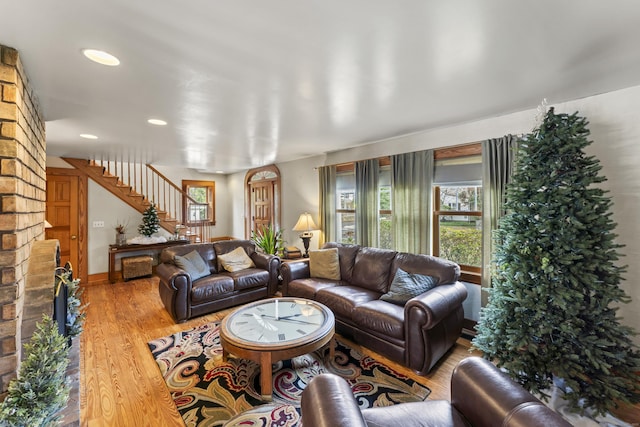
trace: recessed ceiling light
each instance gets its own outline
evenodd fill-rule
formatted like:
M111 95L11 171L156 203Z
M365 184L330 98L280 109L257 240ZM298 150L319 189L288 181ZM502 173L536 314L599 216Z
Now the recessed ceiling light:
M80 134L79 136L83 138L88 139L95 140L99 138L95 135L89 134Z
M155 119L151 118L153 119L148 119L148 123L159 126L162 126L167 125L167 122L163 120L159 119Z
M82 52L87 58L97 63L108 66L116 66L120 64L120 60L116 57L104 51L93 49L84 49Z

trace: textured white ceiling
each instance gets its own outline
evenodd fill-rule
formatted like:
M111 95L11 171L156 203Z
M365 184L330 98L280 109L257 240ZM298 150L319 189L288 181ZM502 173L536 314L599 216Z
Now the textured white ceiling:
M43 108L47 124L47 152L55 156L118 158L205 170L231 172L345 148L401 134L534 108L546 97L551 104L640 84L640 3L636 0L535 0L402 0L392 1L370 0L319 1L303 0L102 0L1 0L0 43L17 49ZM80 54L83 48L103 49L121 58L120 67L104 67L88 61ZM155 128L145 121L152 117L165 119L169 126ZM99 136L94 142L78 137L82 132Z

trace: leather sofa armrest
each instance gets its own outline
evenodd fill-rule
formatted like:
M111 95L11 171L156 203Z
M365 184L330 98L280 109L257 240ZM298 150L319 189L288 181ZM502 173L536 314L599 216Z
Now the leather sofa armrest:
M288 296L288 285L291 281L304 278L309 278L310 276L309 263L304 261L298 261L300 262L286 263L282 263L280 270L280 274L282 281L282 291L284 296Z
M336 375L325 373L313 378L302 394L301 402L302 420L303 427L363 427L367 426L349 384L342 378Z
M157 265L156 272L160 279L159 288L159 293L165 307L176 323L180 323L186 321L190 316L190 296L192 289L192 281L190 275L185 271L173 264L164 263Z
M407 325L414 327L418 324L426 329L430 329L439 323L449 314L460 306L467 297L467 291L465 286L460 282L454 282L456 283L439 285L428 291L409 300L405 306L405 317Z
M268 295L273 295L277 291L278 281L278 275L280 267L281 262L280 258L275 255L262 253L255 251L251 256L252 259L257 268L267 270L269 274Z
M189 288L185 290L190 293L192 282L189 273L173 264L163 263L156 266L156 273L162 282L163 280L170 288L175 291L182 290L179 288Z
M560 415L542 403L534 396L496 367L489 361L479 357L470 357L461 361L454 370L451 380L451 403L464 417L475 425L494 425L544 427L567 427L571 425ZM475 396L471 400L468 396Z
M275 258L275 255L267 254L260 252L256 252L251 253L251 258L257 268L268 270L269 268L269 264L272 259Z

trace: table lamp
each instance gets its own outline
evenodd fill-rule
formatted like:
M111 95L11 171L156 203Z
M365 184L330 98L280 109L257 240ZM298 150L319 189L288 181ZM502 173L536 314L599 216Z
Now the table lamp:
M306 213L301 214L298 220L293 229L293 231L299 231L303 233L299 236L302 240L304 245L305 251L302 257L306 258L309 256L308 252L310 240L313 236L312 230L316 230L318 228L315 224L311 215L305 212Z

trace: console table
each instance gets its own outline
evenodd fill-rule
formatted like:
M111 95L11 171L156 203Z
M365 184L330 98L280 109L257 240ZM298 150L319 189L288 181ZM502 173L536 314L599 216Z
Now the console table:
M109 255L108 272L109 280L112 284L116 281L115 272L116 256L126 253L144 251L150 251L159 253L165 248L178 245L183 245L189 243L189 240L173 240L168 242L149 244L143 244L113 245L109 245Z

